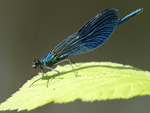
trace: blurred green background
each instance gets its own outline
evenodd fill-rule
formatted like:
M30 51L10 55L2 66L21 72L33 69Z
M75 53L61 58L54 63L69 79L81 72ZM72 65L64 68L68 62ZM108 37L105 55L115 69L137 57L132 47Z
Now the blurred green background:
M149 28L150 24L149 20L150 20L150 0L59 0L61 1L55 0L1 0L0 3L0 71L0 91L1 89L0 98L0 103L4 101L12 94L16 92L24 83L34 75L38 74L38 69L36 70L32 69L31 65L34 58L42 58L46 53L54 48L57 44L70 35L75 32L92 17L99 12L107 8L114 8L119 9L120 18L122 17L138 8L144 7L144 12L127 21L119 26L117 28L111 37L106 43L96 50L89 53L77 56L70 56L71 60L78 62L101 61L108 61L131 65L138 68L145 70L150 70L150 60L149 62L150 54L149 50L150 48L150 33ZM51 103L31 111L33 113L78 113L142 113L148 113L150 110L150 96L144 96L142 97L137 97L127 100L111 100L96 102L88 103L84 103L79 100L71 103L65 104L57 104ZM16 111L10 112L15 113ZM27 111L23 111L23 113Z

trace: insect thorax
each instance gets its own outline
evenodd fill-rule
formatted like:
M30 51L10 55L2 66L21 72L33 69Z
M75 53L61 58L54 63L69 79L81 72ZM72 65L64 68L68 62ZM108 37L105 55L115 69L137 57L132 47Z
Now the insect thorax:
M59 56L58 55L53 53L54 52L48 52L43 59L43 63L46 63L46 65L51 67L52 65L58 62L59 58Z

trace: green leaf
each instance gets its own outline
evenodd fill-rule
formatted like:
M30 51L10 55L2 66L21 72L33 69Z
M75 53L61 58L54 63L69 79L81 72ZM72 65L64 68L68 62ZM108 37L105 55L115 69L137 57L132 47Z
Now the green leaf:
M70 65L60 66L59 66L55 69L60 71L60 74L55 77L49 84L49 87L45 86L47 85L47 81L54 77L56 73L57 72L47 72L42 80L37 81L32 87L29 87L32 82L41 77L41 73L30 80L29 80L21 87L19 91L14 94L8 99L0 105L0 110L13 110L17 109L18 111L23 110L31 110L51 102L58 103L66 103L71 102L77 99L80 99L85 102L90 102L98 100L115 99L127 99L136 96L146 95L150 95L150 72L141 70L128 65L117 64L117 63L104 62L98 63L100 62L90 62L86 63L78 63L77 66L73 65L77 74L81 76L75 77L75 76Z

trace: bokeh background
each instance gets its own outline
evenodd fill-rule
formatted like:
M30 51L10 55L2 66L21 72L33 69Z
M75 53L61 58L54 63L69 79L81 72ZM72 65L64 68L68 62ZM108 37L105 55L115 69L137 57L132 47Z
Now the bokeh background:
M150 1L148 0L58 0L0 0L0 92L0 103L4 101L14 93L32 76L37 74L38 70L33 70L31 66L32 62L34 58L42 58L47 52L51 50L61 41L76 31L92 17L99 12L107 8L115 8L119 9L120 17L122 17L138 8L144 7L144 12L127 21L119 26L117 28L111 37L106 43L96 50L89 53L77 56L70 56L71 60L78 62L101 61L108 61L131 65L138 68L145 70L150 70L150 33L149 29L150 23ZM31 111L29 112L36 113L81 113L146 113L150 112L150 96L144 96L142 97L137 97L127 100L110 100L97 102L87 103L82 102L78 100L74 102L66 104L57 104L51 103ZM27 111L22 111L24 113ZM16 111L11 112L15 113Z

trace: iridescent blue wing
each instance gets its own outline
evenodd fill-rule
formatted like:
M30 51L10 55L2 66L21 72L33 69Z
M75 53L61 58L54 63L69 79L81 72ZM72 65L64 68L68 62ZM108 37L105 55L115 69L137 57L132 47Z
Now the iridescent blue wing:
M53 49L54 53L57 53L62 58L69 55L76 55L86 53L93 50L97 48L101 45L110 37L112 33L115 29L118 23L119 17L118 11L116 9L110 8L111 9L107 9L99 13L95 16L82 27L75 33L70 36L64 40Z

